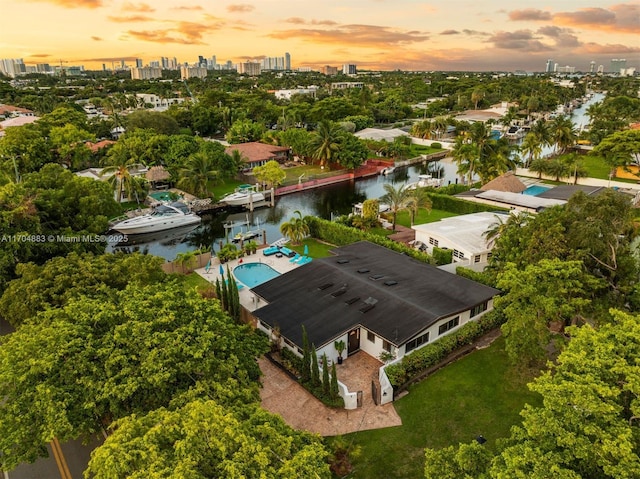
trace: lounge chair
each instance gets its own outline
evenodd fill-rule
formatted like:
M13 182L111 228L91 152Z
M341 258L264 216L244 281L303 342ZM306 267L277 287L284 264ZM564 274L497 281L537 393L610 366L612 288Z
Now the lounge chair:
M312 258L307 256L304 256L301 261L300 260L297 264L301 265L306 264L312 261Z
M263 251L263 255L265 256L269 256L274 255L279 252L280 252L280 248L276 246L271 246L269 247L264 249Z
M280 252L284 255L290 258L294 257L297 253L294 251L286 247L282 246L281 248L280 246Z
M299 264L303 264L303 263L305 260L306 256L299 256L294 262L294 263Z
M289 260L290 263L295 263L300 257L299 253L298 255L297 253L294 257Z

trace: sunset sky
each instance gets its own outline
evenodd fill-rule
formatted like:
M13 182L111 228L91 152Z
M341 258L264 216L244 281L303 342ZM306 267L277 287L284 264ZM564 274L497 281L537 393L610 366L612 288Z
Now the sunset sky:
M0 0L2 27L0 31L0 58L23 58L26 64L41 63L75 65L84 64L86 68L98 68L125 60L130 66L135 58L142 58L145 64L162 56L177 58L179 62L196 62L199 54L209 58L215 54L219 64L230 60L235 63L265 56L277 57L290 52L293 68L355 63L359 69L446 70L512 70L543 71L547 58L586 72L592 60L608 69L612 58L626 58L628 67L640 68L640 4L636 1L624 3L582 0L527 1L477 0L424 1L414 0L256 0L245 3L199 0L150 0L146 2L113 0Z

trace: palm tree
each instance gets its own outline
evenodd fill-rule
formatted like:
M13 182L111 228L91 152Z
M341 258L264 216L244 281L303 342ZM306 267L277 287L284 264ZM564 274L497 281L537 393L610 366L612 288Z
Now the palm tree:
M529 132L524 138L522 143L520 147L520 151L522 152L526 159L523 165L528 168L531 163L535 160L540 158L542 151L542 145L533 132Z
M574 145L577 140L577 134L574 125L569 116L563 115L555 118L551 123L550 128L552 132L551 136L555 145L555 150L561 154L565 153L570 146Z
M180 178L177 184L181 188L198 197L205 197L211 195L208 188L209 182L216 181L219 177L219 173L215 168L214 160L208 156L202 153L196 153L188 157L185 167L180 170Z
M293 217L287 222L282 223L280 227L280 232L285 236L291 239L294 244L299 244L310 232L309 226L299 210L293 212L299 216L297 217Z
M396 227L397 213L400 211L409 209L413 198L414 198L413 191L406 189L406 185L401 185L396 189L392 184L384 184L384 188L386 192L380 199L380 201L389 205L393 216L392 229L394 232Z
M410 221L411 225L415 225L415 217L421 207L427 210L427 213L430 213L432 208L432 201L427 195L424 189L420 188L416 188L409 197L407 205L410 213Z
M180 265L183 274L186 274L186 271L195 265L196 257L196 251L188 251L186 252L182 252L177 254L177 256L175 260L176 264Z
M129 201L132 198L133 194L136 189L134 182L134 178L131 174L131 170L139 164L135 160L131 158L124 160L122 158L114 157L117 162L112 165L106 166L100 173L100 177L106 177L114 189L114 198L117 202L121 202L124 193Z
M313 159L319 160L322 168L331 162L335 154L339 148L339 141L343 131L339 125L329 121L323 120L318 125L316 130L312 136L310 142L311 155Z
M467 184L471 184L473 176L479 161L479 155L477 146L472 143L468 134L464 134L456 137L456 138L452 154L454 160L458 166L457 173L463 177L467 175Z

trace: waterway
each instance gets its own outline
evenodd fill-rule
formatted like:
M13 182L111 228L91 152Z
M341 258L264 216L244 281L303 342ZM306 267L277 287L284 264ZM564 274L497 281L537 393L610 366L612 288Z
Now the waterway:
M264 231L264 237L259 237L255 241L271 243L283 237L279 230L280 224L291 219L298 211L304 216L315 216L326 219L331 219L351 212L354 204L372 198L378 198L385 194L384 184L398 185L417 181L419 174L430 173L435 177L444 178L445 185L462 181L457 172L457 167L449 158L441 161L427 164L418 164L403 168L397 168L391 175L385 176L381 175L324 187L309 191L290 194L277 198L274 207L260 208L251 213L240 211L203 216L201 225L196 228L169 230L155 235L137 238L133 236L127 244L109 244L108 251L122 250L129 252L139 252L160 256L172 261L178 254L212 245L215 252L221 245L232 239L235 234L249 230ZM589 120L586 111L591 105L604 99L604 94L595 94L580 107L573 111L571 117L577 128L588 124Z

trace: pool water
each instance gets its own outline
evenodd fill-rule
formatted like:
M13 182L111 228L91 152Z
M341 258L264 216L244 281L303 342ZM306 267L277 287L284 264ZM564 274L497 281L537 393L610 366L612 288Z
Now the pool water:
M234 268L233 273L236 279L247 287L252 288L277 277L281 274L268 265L263 263L245 263Z
M536 196L543 193L552 188L538 185L534 185L527 187L523 192L523 194L527 195Z
M169 192L156 192L154 193L150 193L149 196L158 201L164 202L171 201L172 201L172 198ZM175 199L175 194L174 197Z

